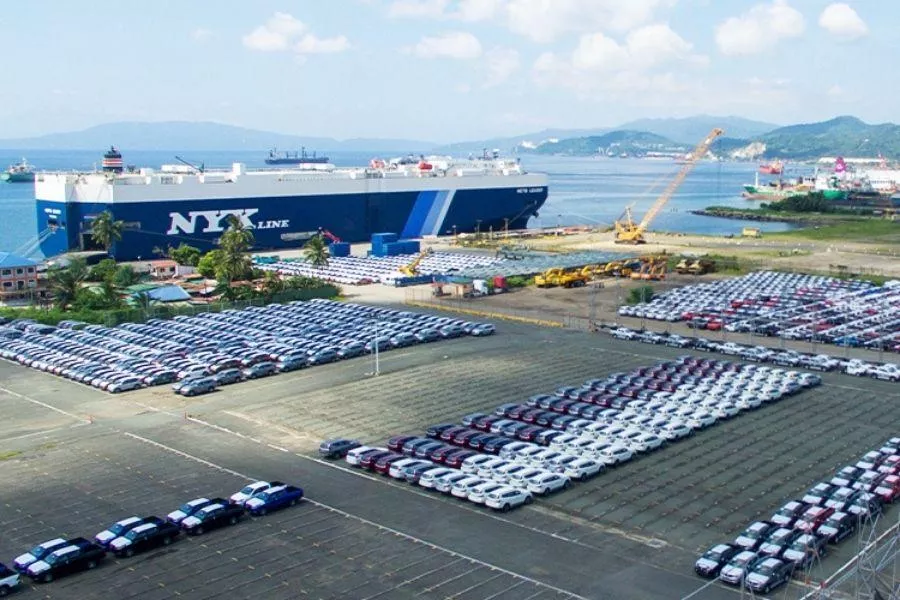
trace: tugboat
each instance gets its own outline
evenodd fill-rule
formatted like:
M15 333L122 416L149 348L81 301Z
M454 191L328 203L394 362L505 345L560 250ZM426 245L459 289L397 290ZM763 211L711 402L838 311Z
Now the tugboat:
M0 175L0 180L12 183L33 183L35 180L35 174L33 166L29 164L24 157L20 163L11 165L7 170Z
M307 154L305 147L301 147L300 153L294 152L286 152L278 153L276 148L270 150L268 156L265 160L266 165L290 165L313 164L327 164L330 158L326 156L317 156L315 150L311 156Z

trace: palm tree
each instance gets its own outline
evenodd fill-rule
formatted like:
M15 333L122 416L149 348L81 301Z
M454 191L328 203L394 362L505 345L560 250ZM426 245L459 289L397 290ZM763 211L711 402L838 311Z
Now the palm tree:
M307 261L313 266L317 267L328 266L329 254L327 246L322 235L316 235L308 240L304 247L304 254Z
M55 303L58 307L64 309L74 303L81 284L88 276L88 269L84 259L75 258L65 267L51 267L48 271L48 279Z
M124 227L124 221L114 221L111 211L102 211L94 220L92 224L91 234L92 240L102 246L107 253L108 253L114 244L122 239L122 235Z
M274 272L268 271L265 274L262 284L262 291L266 298L270 300L277 294L285 290L286 289L285 282L280 275Z
M255 241L252 231L246 229L241 221L232 215L228 217L228 228L220 238L219 245L221 251L221 259L217 267L216 277L229 282L247 277L251 271L252 263L247 253Z
M147 291L137 293L132 296L135 307L142 311L145 317L146 318L157 301L151 296Z

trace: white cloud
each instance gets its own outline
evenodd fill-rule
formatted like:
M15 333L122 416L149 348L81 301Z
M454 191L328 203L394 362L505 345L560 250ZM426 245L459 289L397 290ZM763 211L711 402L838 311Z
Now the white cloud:
M751 55L773 48L778 41L801 36L805 29L805 22L802 14L788 4L787 0L774 0L767 4L758 4L740 16L728 18L716 27L715 40L721 53L727 55Z
M388 16L392 18L442 18L449 4L449 0L396 0L388 7Z
M486 61L487 79L484 85L486 87L490 87L498 85L508 80L510 76L519 69L521 63L519 54L516 50L512 49L496 47L485 53Z
M330 38L319 38L313 34L306 34L293 46L293 50L299 54L313 54L336 53L349 49L350 45L349 41L346 36L341 35Z
M624 32L650 21L658 8L674 5L677 0L455 0L395 0L388 6L388 16L396 18L424 18L446 20L459 20L471 22L492 20L502 23L514 32L540 42L551 42L566 33L575 32L602 31Z
M868 28L866 24L854 9L847 4L838 2L828 5L820 15L818 24L840 40L850 41L858 39L868 34Z
M539 42L549 42L568 32L603 31L624 32L650 21L658 8L673 4L675 0L508 0L505 6L505 11L508 24L511 30Z
M265 24L256 28L249 34L243 37L243 44L250 49L261 51L282 51L288 49L293 38L303 33L308 28L303 23L291 15L286 13L276 12Z
M487 20L499 15L504 4L504 0L460 0L457 11L452 15L460 20L473 22Z
M834 98L838 98L844 95L844 91L842 87L838 84L834 84L826 92L828 96Z
M636 29L629 33L622 44L601 32L582 35L578 44L569 57L562 57L550 52L541 54L533 65L533 74L536 81L543 85L559 85L573 89L584 95L606 92L618 93L653 90L656 85L660 92L686 89L688 77L678 78L662 69L676 64L705 65L708 61L707 57L693 53L693 46L665 24L651 24Z
M202 43L207 41L213 36L213 32L205 27L200 27L193 30L190 35L193 40L199 43Z
M296 61L300 64L304 63L304 55L342 52L350 48L350 43L346 36L341 35L328 38L321 38L310 32L308 27L293 16L286 13L276 12L265 24L257 27L243 38L244 46L253 50L267 52L286 51L291 50L297 54Z
M423 37L418 44L411 49L412 53L421 58L439 58L474 59L482 55L482 46L478 39L472 34L465 32L450 32L437 36Z

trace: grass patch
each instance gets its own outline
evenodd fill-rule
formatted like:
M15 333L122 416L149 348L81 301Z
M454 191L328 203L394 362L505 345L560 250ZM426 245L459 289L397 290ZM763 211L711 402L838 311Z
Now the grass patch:
M764 238L813 240L818 241L853 242L868 242L875 241L879 243L900 244L900 222L869 219L871 220L850 221L815 227L806 228L785 232L765 233Z
M13 450L7 451L0 451L0 461L4 461L13 459L21 455L22 453L21 451Z

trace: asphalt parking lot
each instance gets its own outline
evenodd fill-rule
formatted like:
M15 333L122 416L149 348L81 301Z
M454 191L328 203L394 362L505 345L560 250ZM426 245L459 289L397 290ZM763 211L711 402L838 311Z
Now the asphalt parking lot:
M207 598L230 592L231 597L424 598L683 598L705 585L690 570L699 549L731 538L750 521L766 516L809 486L900 431L899 395L892 384L827 374L821 387L742 416L509 515L500 516L313 458L318 440L333 435L356 435L366 442L380 442L394 433L421 432L426 426L555 388L684 353L677 350L618 341L601 336L503 323L495 337L477 340L464 339L381 354L380 376L372 377L373 359L362 359L235 385L211 395L185 400L160 387L114 396L15 365L0 363L0 398L9 416L0 427L0 454L20 452L1 461L0 560L10 560L33 544L58 535L91 535L130 514L164 514L196 495L232 493L249 478L278 479L302 484L311 500L297 507L131 559L111 560L102 569L24 591L54 598L82 598L113 590L117 596ZM847 541L822 564L821 572L830 572L856 551L856 544ZM733 598L738 592L712 585L692 598ZM798 583L783 593L798 596Z

